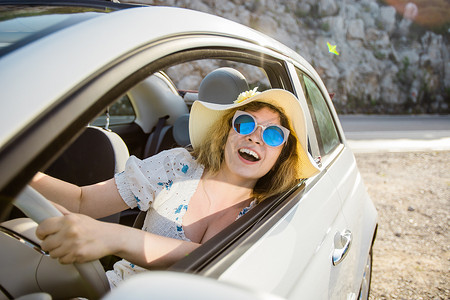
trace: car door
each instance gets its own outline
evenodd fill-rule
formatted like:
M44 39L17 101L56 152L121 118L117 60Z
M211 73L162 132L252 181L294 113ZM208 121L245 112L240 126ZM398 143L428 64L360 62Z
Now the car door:
M338 214L338 219L331 233L333 235L332 268L331 272L335 281L329 285L329 298L353 298L357 289L354 285L355 279L355 263L354 258L358 252L356 247L352 245L356 233L352 231L353 227L350 226L351 218L358 216L358 214L347 216L343 213L342 206L342 198L339 192L342 185L337 184L337 178L344 178L354 167L354 160L348 157L349 150L344 147L341 128L335 118L335 113L332 104L326 100L327 92L316 77L314 73L307 74L307 70L303 71L299 68L295 68L295 72L298 78L308 106L315 133L315 138L317 148L314 147L315 143L311 143L313 155L326 171L328 177L332 186L334 187L341 205L341 209Z
M339 213L340 209L339 197L329 177L325 172L307 181L304 192L292 197L289 201L297 202L288 212L283 215L281 210L278 215L274 215L268 223L275 222L270 228L262 226L260 230L267 231L257 240L251 241L248 250L230 267L218 279L246 285L251 288L270 292L291 299L329 299L336 295L335 290L340 274L339 269L334 269L331 260L334 245L334 234L344 227L344 221Z
M348 270L348 282L349 294L354 294L358 292L364 268L370 248L376 222L376 214L375 209L367 194L353 154L349 147L337 142L339 139L344 141L342 129L339 128L339 121L335 112L329 102L321 91L318 84L309 77L302 73L303 85L310 100L310 105L315 114L318 127L322 133L318 138L319 144L321 143L322 155L333 161L328 170L328 174L335 185L342 203L342 212L345 218L346 226L346 230L351 236L351 247L346 258L345 266Z

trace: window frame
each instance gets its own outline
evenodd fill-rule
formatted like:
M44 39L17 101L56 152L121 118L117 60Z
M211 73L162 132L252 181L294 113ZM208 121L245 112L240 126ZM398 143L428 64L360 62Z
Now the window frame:
M311 117L315 126L316 136L320 152L322 157L326 156L333 152L342 142L339 135L338 130L336 126L336 123L332 115L330 108L327 103L324 96L323 92L321 91L319 87L314 80L310 77L304 74L303 73L300 81L305 92L305 97L307 101L308 106L310 110ZM313 102L306 86L305 77L313 83L319 92L321 96L321 100L324 104L331 121L336 133L337 140L337 144L333 146L330 150L326 151L323 141L322 135L322 131L319 125L319 121L317 120L316 109L313 104Z
M0 157L0 166L5 162L10 164L20 160L22 162L16 165L17 172L2 189L1 193L12 198L20 191L19 187L30 180L37 170L44 169L83 131L85 126L119 97L148 76L169 66L202 58L213 58L238 61L261 67L266 73L272 88L280 88L294 92L290 76L286 69L284 56L277 52L255 44L230 37L206 36L193 36L166 39L146 45L129 53L111 64L93 77L89 78L76 90L62 96L53 109L40 116L21 138L10 145L9 157ZM235 227L227 228L222 235L230 236L227 241L222 241L218 246L221 250L218 254L206 246L202 250L214 253L213 257L208 257L209 267L213 267L216 262L224 262L217 258L220 253L234 253L237 248L246 252L245 239L241 239L243 234L251 235L252 239L258 239L271 228L270 224L276 221L280 215L286 214L302 197L297 196L306 186L300 181L295 187L279 196L267 201L267 205L254 210L253 217L242 217ZM197 255L193 252L188 258L191 264L205 258L203 254ZM36 141L27 137L31 135L41 137L37 147L26 146ZM53 127L55 119L59 120L68 127ZM225 264L232 264L237 257L232 254ZM20 149L28 148L26 159ZM187 47L186 39L190 42Z
M344 147L344 141L342 128L339 124L338 117L325 86L316 73L312 73L305 67L292 61L290 63L290 72L295 87L305 100L308 107L304 110L308 112L306 117L308 124L310 127L308 131L308 136L313 157L318 164L327 168L338 156L342 151ZM314 114L309 106L309 100L306 99L307 95L303 79L298 72L301 72L302 76L307 76L316 85L320 92L327 108L337 134L339 143L332 150L325 154L318 140L320 138L315 131L318 130L317 121L312 119Z

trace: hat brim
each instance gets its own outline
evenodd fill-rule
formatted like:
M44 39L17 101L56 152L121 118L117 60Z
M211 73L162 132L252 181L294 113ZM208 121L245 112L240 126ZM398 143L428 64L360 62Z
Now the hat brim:
M288 119L298 141L297 145L297 149L299 157L299 161L297 167L297 173L299 178L308 178L318 173L319 169L307 150L307 132L305 116L297 97L288 91L280 89L270 89L237 103L224 105L200 101L195 101L191 109L191 115L189 119L189 131L191 143L194 149L203 143L208 135L211 126L229 110L243 106L251 102L257 101L267 103L282 109Z

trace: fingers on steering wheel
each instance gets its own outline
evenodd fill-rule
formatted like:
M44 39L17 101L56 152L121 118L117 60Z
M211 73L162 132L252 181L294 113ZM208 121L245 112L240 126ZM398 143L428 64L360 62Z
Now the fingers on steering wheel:
M39 239L44 240L46 237L59 231L60 226L58 226L57 221L58 223L60 217L53 217L45 220L39 224L36 230L36 235Z
M74 259L73 255L69 254L58 258L59 263L64 264L72 264L76 262L75 257Z

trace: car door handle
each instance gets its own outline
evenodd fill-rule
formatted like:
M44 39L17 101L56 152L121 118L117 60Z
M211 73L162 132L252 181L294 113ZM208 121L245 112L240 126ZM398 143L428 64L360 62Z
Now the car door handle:
M332 255L332 262L334 266L335 266L342 262L342 261L346 256L347 255L351 245L352 241L352 234L350 230L345 230L343 234L339 232L336 233L334 239L334 246L335 248Z

